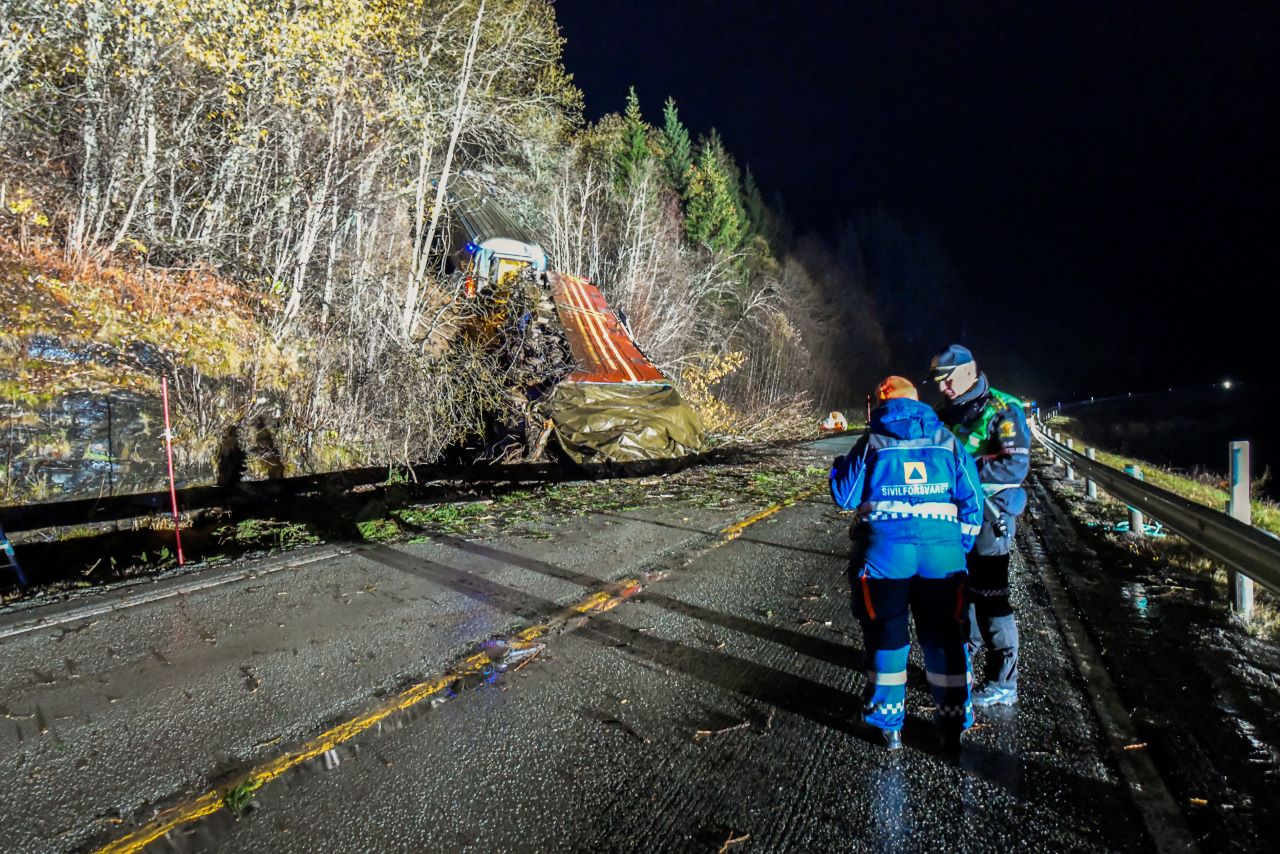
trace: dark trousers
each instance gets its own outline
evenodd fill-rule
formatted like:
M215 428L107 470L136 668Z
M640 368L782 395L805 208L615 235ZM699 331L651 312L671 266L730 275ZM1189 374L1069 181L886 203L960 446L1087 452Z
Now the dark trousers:
M974 723L968 694L971 680L966 640L969 632L965 592L965 573L960 572L938 579L915 577L903 579L872 578L850 571L852 612L862 627L868 688L864 718L870 725L887 730L901 730L904 721L907 664L910 642L908 619L913 614L924 658L930 690L936 706L938 723L944 728L965 729Z
M1019 637L1013 609L1009 596L1009 554L983 555L971 552L967 557L969 572L969 596L972 603L969 648L971 657L985 647L984 680L1006 688L1016 688L1018 673L1018 659Z

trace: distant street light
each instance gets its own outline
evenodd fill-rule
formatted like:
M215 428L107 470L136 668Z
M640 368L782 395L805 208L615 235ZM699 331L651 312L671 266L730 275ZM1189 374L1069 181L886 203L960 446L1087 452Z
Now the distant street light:
M1229 390L1232 388L1232 381L1228 379L1228 380L1223 381L1222 385L1224 389Z

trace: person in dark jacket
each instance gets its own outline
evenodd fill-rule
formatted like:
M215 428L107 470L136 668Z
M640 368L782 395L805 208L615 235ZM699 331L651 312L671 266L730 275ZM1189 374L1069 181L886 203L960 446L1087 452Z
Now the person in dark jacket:
M1030 436L1021 399L990 387L985 375L979 371L971 351L960 345L952 345L933 358L930 377L945 399L936 408L939 416L969 453L975 457L984 499L984 522L968 560L970 599L972 603L970 648L971 656L985 646L984 678L971 697L976 706L1017 703L1019 637L1014 612L1009 596L1009 565L1017 518L1025 509L1028 500L1022 484L1028 473L1030 461Z
M867 680L863 721L882 731L890 751L901 747L909 645L908 610L914 615L939 726L949 747L959 747L961 733L973 724L969 693L968 618L965 603L966 555L980 529L981 493L973 460L927 406L918 401L913 384L900 377L889 377L877 387L868 432L858 439L848 454L836 458L830 474L831 497L839 507L857 512L851 535L854 545L849 572L852 610L862 629Z

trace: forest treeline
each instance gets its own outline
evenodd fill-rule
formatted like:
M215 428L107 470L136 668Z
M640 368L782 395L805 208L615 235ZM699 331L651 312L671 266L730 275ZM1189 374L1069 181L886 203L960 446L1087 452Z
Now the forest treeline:
M712 428L731 433L819 405L857 403L888 362L890 342L879 313L895 301L888 289L873 297L876 236L897 227L866 218L833 249L814 237L798 237L715 132L692 139L673 99L652 124L632 91L620 113L585 123L581 93L564 67L553 5L542 0L103 0L0 0L0 204L7 252L58 254L57 283L73 302L89 292L91 272L120 268L123 281L184 282L182 270L221 282L225 312L249 311L258 334L238 339L239 356L213 363L189 342L156 343L171 361L189 425L209 443L232 425L260 419L269 407L290 469L431 459L504 404L504 366L474 338L452 334L472 309L445 270L450 238L445 188L462 169L486 176L514 218L540 239L553 267L590 278L629 319L637 340L666 373L691 388ZM198 396L217 386L217 408Z

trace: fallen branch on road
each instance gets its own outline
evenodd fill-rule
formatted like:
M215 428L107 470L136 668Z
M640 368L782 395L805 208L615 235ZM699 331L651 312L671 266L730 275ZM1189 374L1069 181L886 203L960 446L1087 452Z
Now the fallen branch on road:
M693 737L693 741L699 741L705 738L711 737L750 727L750 722L745 720L740 723L732 726L717 730L696 730Z

